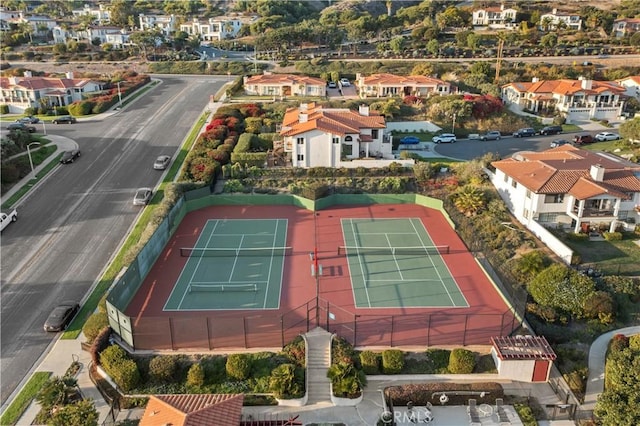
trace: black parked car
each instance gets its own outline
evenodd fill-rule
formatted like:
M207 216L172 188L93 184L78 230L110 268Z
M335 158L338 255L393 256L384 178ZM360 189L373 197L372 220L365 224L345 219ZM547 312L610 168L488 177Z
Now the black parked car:
M541 135L554 135L562 133L562 126L545 126L540 132Z
M81 156L80 151L81 150L72 150L63 152L60 162L60 163L64 164L73 163L75 159L76 159Z
M16 122L8 125L7 128L10 131L15 131L17 130L32 133L36 132L36 128L33 126L27 125L24 123L20 122Z
M76 118L72 116L68 115L64 115L66 116L60 116L51 121L55 124L69 124L76 123Z
M68 325L79 310L79 304L74 302L63 302L52 310L44 325L44 330L48 332L54 332L63 331Z
M526 137L535 136L536 132L533 128L522 128L513 133L514 138L515 137Z

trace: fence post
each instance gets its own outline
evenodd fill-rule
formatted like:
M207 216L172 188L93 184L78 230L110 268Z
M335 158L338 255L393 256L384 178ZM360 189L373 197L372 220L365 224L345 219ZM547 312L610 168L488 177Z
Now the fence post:
M243 328L244 344L245 348L248 348L247 341L247 331L246 322L246 318L247 317L243 316Z
M208 346L209 350L212 350L211 340L210 327L209 317L206 317L206 321L207 337Z
M169 329L170 341L172 350L175 350L174 344L173 331L172 321L171 317L168 318L169 324Z
M431 318L431 314L429 314L427 320L427 346L430 346L430 328Z
M280 319L281 329L281 345L284 349L285 344L284 341L285 343L284 320L284 315L282 315Z
M390 346L393 347L393 343L394 329L394 317L392 314L391 319L391 325L390 342Z
M468 314L465 314L464 330L463 337L463 346L466 346L467 327L468 319Z

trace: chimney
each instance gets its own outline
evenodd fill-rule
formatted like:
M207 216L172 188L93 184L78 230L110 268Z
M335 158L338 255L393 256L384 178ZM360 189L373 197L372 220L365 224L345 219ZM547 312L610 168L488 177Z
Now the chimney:
M539 82L539 78L537 77L533 77L532 79L532 83L536 83Z
M306 113L300 112L299 115L298 119L299 123L306 123L308 120L308 114Z
M73 79L74 77L74 76L73 72L69 71L68 71L64 73L66 74L65 75L67 79Z
M29 78L33 77L32 75L32 71L28 70L25 70L23 74L23 76Z
M503 2L500 6L500 10L503 11L504 11L505 6Z
M9 84L13 85L17 85L18 83L18 78L15 76L9 76L8 78Z
M299 110L302 111L307 111L308 107L308 104L306 103L301 103L299 107Z
M553 8L552 10L552 14L555 15L557 15L557 8Z
M603 168L600 164L596 164L591 166L590 171L590 175L593 180L598 182L602 182L604 177L605 170L604 166Z
M591 90L592 88L592 86L593 80L589 79L583 78L581 82L581 85L582 89L587 90Z
M363 116L369 116L369 106L365 104L361 104L359 107L359 114Z

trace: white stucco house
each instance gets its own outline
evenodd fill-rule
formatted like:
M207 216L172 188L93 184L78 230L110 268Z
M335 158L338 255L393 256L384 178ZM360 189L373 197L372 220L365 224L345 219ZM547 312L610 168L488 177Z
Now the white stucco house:
M521 109L525 109L535 114L544 110L561 112L566 118L568 123L593 119L615 121L621 116L624 105L624 96L625 88L613 81L599 81L582 78L575 80L539 80L535 78L530 82L514 82L502 86L502 99L507 104L513 104Z
M380 167L387 166L395 161L406 166L414 165L414 160L395 160L392 151L392 136L385 133L386 124L383 116L370 112L368 106L362 104L358 111L342 108L325 108L314 103L303 104L298 107L288 109L285 114L280 134L283 138L284 151L291 156L291 164L295 167Z
M640 31L640 18L619 18L614 21L612 33L614 37L619 38L634 34L635 33Z
M245 77L243 82L244 90L247 95L275 96L279 97L290 96L326 96L326 81L319 78L289 74L281 74L265 73L260 75Z
M571 145L564 145L559 147L540 152L520 152L510 158L492 162L495 171L491 180L512 213L522 224L528 225L535 221L545 226L568 225L573 232L586 232L592 227L606 223L612 232L619 225L640 223L640 165L608 153L590 151L577 148Z
M72 10L72 13L75 18L78 18L82 16L91 15L94 19L94 23L100 25L104 25L110 23L110 12L108 7L103 4L98 4L97 7L93 7L90 5L86 4L80 9L76 9Z
M77 101L82 100L85 95L98 92L103 89L102 83L88 79L75 79L72 72L66 73L66 78L32 77L28 71L24 77L0 77L0 103L8 105L10 113L22 113L29 107L38 108L42 105L53 106L65 106Z
M516 28L515 24L517 15L517 10L512 8L505 7L503 3L499 6L478 8L472 12L472 25L475 27L486 27L498 29L503 28Z
M367 76L357 73L355 82L360 97L364 99L370 97L401 97L413 95L414 96L425 97L433 95L449 95L451 92L451 84L436 78L420 75L402 76L386 73L380 73Z
M175 30L176 25L177 21L175 15L164 15L150 14L146 15L141 13L139 16L139 27L141 31L144 31L158 29L166 36L171 35Z
M243 25L248 25L258 17L254 16L249 17L243 16L219 16L205 20L194 18L191 22L187 22L180 25L179 30L185 32L190 35L198 35L203 42L217 41L236 37Z
M564 25L566 29L577 30L582 30L582 19L579 15L558 11L555 7L551 13L544 14L540 16L540 27L549 30L557 29L559 25Z
M635 76L629 76L615 81L620 85L625 88L624 94L627 96L632 97L640 101L640 74Z

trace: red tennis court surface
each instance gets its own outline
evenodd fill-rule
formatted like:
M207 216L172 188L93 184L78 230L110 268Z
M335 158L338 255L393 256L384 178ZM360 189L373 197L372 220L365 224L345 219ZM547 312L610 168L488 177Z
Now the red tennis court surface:
M135 349L193 349L262 348L282 346L299 334L320 326L345 338L357 346L427 346L489 344L491 336L508 335L519 324L508 306L440 211L413 204L375 204L363 206L336 206L315 212L292 206L212 206L188 213L150 271L125 313L131 317ZM287 246L293 247L293 254L285 258L280 310L257 310L166 312L162 310L188 258L179 255L179 247L193 247L207 219L288 219ZM338 256L337 247L344 245L341 218L417 218L421 219L435 245L450 245L450 253L442 257L468 302L470 307L420 308L372 308L360 309L355 307L346 256ZM311 273L312 261L311 254L316 246L323 273L317 280Z

